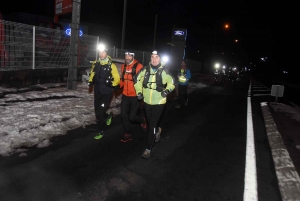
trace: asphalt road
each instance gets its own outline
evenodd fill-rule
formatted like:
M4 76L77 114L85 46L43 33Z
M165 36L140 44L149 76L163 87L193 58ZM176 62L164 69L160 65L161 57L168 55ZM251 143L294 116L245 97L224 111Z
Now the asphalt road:
M248 80L237 82L235 87L211 86L197 90L189 95L189 105L181 109L174 108L176 100L168 102L163 129L160 141L154 145L151 157L147 160L140 157L146 146L146 134L141 131L139 125L134 126L133 140L126 143L120 142L120 138L123 133L120 116L116 116L105 137L100 140L94 140L96 129L95 125L71 131L66 135L52 139L53 145L43 149L32 148L27 153L27 157L20 157L16 154L9 157L0 157L0 201L7 201L51 201L58 201L131 200L164 200L243 201L246 153L247 123L247 96L249 84ZM266 134L259 101L253 99L252 106L256 148L257 164L258 198L263 201L277 201L281 200L272 158Z

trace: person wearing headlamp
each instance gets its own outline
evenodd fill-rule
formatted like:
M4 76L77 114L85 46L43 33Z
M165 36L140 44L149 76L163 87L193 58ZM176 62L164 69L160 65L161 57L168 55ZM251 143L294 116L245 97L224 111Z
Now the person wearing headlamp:
M105 122L108 127L111 123L113 115L111 111L108 115L107 113L110 103L113 97L114 88L118 86L120 81L120 78L118 70L116 66L112 61L112 59L107 53L108 49L104 45L100 44L98 47L99 55L99 59L93 62L88 84L89 84L89 93L92 92L91 88L94 88L94 106L95 114L98 126L99 126L99 130L98 134L93 138L100 139L104 136Z
M174 90L175 87L173 77L165 71L161 62L161 56L155 49L151 55L151 60L148 66L145 66L137 75L137 81L134 86L139 100L144 100L144 106L147 119L148 123L148 139L147 146L141 157L147 159L150 157L150 153L153 145L156 139L160 138L160 134L157 130L158 125L157 125L167 101L167 95Z
M188 69L186 65L186 61L184 59L181 63L181 66L178 72L178 104L174 107L179 108L180 108L183 106L187 106L188 104L188 92L187 94L188 88L189 80L191 77L191 73L189 69Z
M132 140L131 126L131 122L138 122L141 126L144 133L147 129L147 123L145 117L137 115L140 105L141 101L137 100L137 95L134 87L135 77L139 71L143 68L142 64L138 62L138 60L134 58L135 55L133 51L125 51L125 63L121 67L121 73L120 88L123 88L122 92L121 111L121 116L122 122L125 132L121 139L121 142L127 142Z

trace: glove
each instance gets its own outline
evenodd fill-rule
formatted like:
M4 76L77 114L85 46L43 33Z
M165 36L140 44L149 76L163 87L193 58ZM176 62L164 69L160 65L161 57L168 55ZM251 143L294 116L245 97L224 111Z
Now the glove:
M142 100L144 98L142 93L140 91L137 95L138 100Z
M161 95L163 98L168 97L166 96L170 93L169 90L165 90L161 92Z
M88 88L88 93L92 93L93 91L93 84L92 83L88 83L89 89Z

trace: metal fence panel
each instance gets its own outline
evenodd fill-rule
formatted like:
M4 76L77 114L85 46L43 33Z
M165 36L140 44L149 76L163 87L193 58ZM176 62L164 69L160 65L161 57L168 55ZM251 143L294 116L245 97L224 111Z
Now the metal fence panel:
M37 27L20 23L17 23L8 21L0 20L0 70L11 70L34 69L63 68L68 68L70 59L69 53L70 47L70 36L68 35L58 27L54 28ZM78 67L90 67L90 61L96 59L97 51L97 36L83 35L79 36L78 49Z
M4 21L0 20L0 31L1 35L0 40L1 45L0 48L0 65L1 69L4 67L13 69L20 68L22 69L31 68L32 64L32 41L33 37L32 30L32 26L24 24Z
M58 27L49 27L47 28L38 26L36 27L30 25L2 20L0 20L0 71L9 70L38 69L65 68L69 68L70 58L70 35L67 34ZM78 68L91 67L90 61L93 61L98 58L97 46L99 39L97 36L93 36L84 34L79 36L78 45ZM145 66L149 64L151 57L151 52L134 51L136 59ZM108 53L111 57L124 59L125 49L117 49L113 47L108 48ZM191 60L187 60L187 64L190 69L197 72L201 70L201 63ZM178 65L174 64L174 68Z

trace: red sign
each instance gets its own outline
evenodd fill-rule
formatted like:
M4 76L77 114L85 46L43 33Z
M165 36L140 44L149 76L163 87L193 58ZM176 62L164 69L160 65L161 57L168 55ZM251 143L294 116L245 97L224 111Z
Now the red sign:
M72 12L72 8L73 0L54 0L55 4L55 15L61 15L65 14L70 13Z

